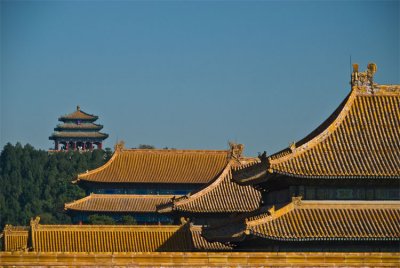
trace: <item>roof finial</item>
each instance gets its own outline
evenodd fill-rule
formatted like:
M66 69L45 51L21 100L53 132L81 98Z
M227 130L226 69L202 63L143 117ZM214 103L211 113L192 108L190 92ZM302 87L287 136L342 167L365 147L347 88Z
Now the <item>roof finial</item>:
M244 149L244 145L242 144L238 144L233 142L229 142L229 144L231 151L230 150L231 157L238 159L242 157L242 154Z
M81 106L77 105L77 111L80 111L80 107Z
M374 86L375 85L373 80L375 72L377 71L377 67L375 63L369 63L365 72L359 72L358 64L353 64L353 72L351 76L351 86L364 86L370 88L372 91Z
M114 147L115 151L121 151L125 149L125 142L122 140L120 140Z

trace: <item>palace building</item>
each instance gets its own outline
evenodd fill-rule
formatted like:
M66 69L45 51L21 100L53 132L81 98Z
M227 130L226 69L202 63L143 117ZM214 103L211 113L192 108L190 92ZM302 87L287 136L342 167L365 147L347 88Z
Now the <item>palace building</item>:
M242 157L243 146L239 144L231 144L231 150L210 150L126 149L123 143L116 144L114 155L106 164L94 170L79 175L74 182L85 189L88 196L82 199L66 204L65 209L72 217L74 222L86 222L89 215L98 214L111 216L118 221L125 215L133 216L137 223L146 224L176 223L181 216L175 213L158 213L157 208L183 196L216 181L220 181L229 175L232 166L239 167L258 160L255 158ZM257 200L253 200L252 209L258 208ZM240 187L252 192L257 192L251 187ZM219 213L224 211L210 211Z
M231 144L230 150L221 151L169 150L143 150L125 149L122 143L118 145L112 158L102 167L79 175L74 182L86 189L88 196L65 205L66 212L71 214L75 222L84 222L91 213L111 214L116 218L127 214L132 215L140 225L123 226L73 225L41 225L34 219L29 227L6 226L3 232L6 250L28 250L38 252L56 252L195 251L291 252L316 252L320 253L337 252L337 262L343 265L347 252L392 252L397 260L400 242L400 85L380 85L374 82L375 64L370 63L365 72L358 72L358 65L353 66L350 93L328 119L303 139L268 157L265 153L257 158L242 157L243 145ZM384 256L373 260L384 263ZM172 225L142 225L155 223Z
M263 201L259 211L250 216L244 216L211 226L203 232L210 241L236 242L238 248L281 251L305 250L310 251L398 251L400 241L400 85L378 85L373 80L373 75L376 70L376 64L369 64L366 72L358 72L358 65L354 65L351 84L352 88L350 93L331 116L314 131L297 143L293 143L290 147L268 157L262 159L260 163L239 170L233 174L233 180L242 185L251 186L261 191Z
M104 127L101 125L93 123L98 119L98 116L92 115L82 111L78 105L75 112L59 117L60 122L54 130L55 132L48 138L54 141L54 150L58 151L60 150L93 150L95 145L96 145L98 149L102 149L104 140L108 137L108 134L102 133L99 131Z

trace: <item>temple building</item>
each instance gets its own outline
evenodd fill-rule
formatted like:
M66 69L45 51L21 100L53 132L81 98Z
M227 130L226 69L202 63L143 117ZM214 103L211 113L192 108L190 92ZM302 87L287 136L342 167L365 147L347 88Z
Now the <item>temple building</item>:
M158 208L176 199L182 200L183 196L210 184L220 183L220 181L229 179L230 171L232 166L239 167L257 161L257 158L242 157L243 144L231 144L230 150L211 150L125 149L123 142L116 145L114 155L106 164L94 170L79 175L74 182L85 189L88 197L65 204L65 209L72 217L74 222L86 222L91 214L99 214L111 216L118 222L124 215L130 215L140 224L169 224L178 222L183 215L177 214L170 210L166 213L157 213ZM246 210L252 210L258 207L257 198L239 206L247 206ZM260 194L251 187L240 187L252 193L257 192L260 200ZM210 211L214 214L227 211ZM196 211L196 216L200 215L201 211ZM236 208L230 204L231 210ZM238 195L243 193L238 191Z
M258 212L216 224L203 231L209 241L233 242L242 250L248 249L266 251L272 250L277 251L398 251L400 238L400 85L378 85L372 80L377 66L371 62L366 72L358 72L358 65L354 65L351 84L352 88L350 93L331 116L315 130L306 137L288 148L263 159L258 163L232 173L233 180L242 185L251 186L261 191L263 201Z
M55 132L48 138L54 141L54 150L58 151L60 150L93 150L96 145L98 149L102 149L104 140L108 137L108 134L102 133L99 131L104 127L101 125L93 123L98 119L98 116L89 114L81 110L78 105L75 112L59 117L60 122L54 130Z

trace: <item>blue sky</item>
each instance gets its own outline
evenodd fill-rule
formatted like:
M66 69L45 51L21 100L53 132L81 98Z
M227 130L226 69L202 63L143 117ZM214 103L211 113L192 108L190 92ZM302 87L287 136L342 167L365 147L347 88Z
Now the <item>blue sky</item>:
M47 149L53 146L48 139L60 116L74 111L79 103L82 110L100 116L99 122L110 135L105 145L112 148L118 138L124 140L129 148L142 144L151 144L161 148L165 146L184 149L226 149L228 140L244 143L246 155L254 155L265 150L270 154L305 136L326 119L349 92L350 60L359 63L362 71L371 60L378 65L375 81L384 84L399 84L400 71L399 36L399 1L145 1L1 1L1 30L0 147L9 142L29 143L38 148Z

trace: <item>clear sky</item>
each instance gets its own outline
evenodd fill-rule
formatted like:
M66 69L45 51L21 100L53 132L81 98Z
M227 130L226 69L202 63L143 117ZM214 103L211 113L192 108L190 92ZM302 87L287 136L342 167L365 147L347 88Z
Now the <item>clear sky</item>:
M370 60L378 65L375 81L384 84L399 84L400 71L399 36L399 1L70 1L1 1L1 117L0 147L9 142L29 143L38 148L47 149L54 146L48 138L56 125L58 116L73 112L79 104L82 110L99 116L98 123L105 125L103 131L110 134L105 145L112 148L118 138L124 140L128 148L143 144L151 144L161 148L166 146L182 149L226 149L228 140L244 143L246 155L254 155L265 150L270 154L287 147L290 142L301 139L326 119L349 93L350 57L364 70Z

